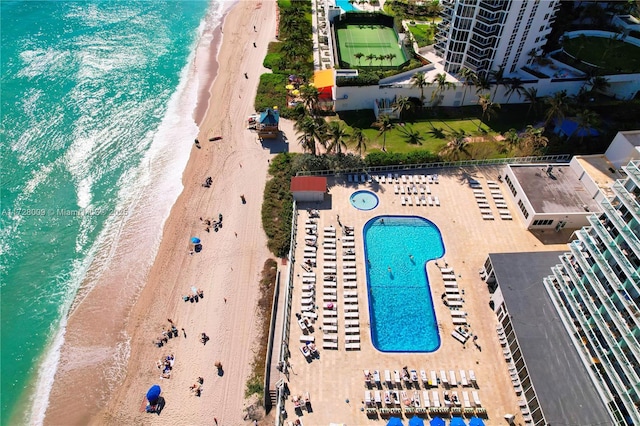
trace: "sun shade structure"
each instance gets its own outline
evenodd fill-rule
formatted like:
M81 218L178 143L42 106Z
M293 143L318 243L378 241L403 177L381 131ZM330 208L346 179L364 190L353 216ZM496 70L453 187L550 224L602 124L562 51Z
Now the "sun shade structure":
M315 72L314 77L314 81L313 85L315 86L319 93L319 99L328 101L333 99L332 91L334 84L334 71L335 70L331 69L324 70Z
M404 426L404 424L400 418L396 417L391 417L388 422L387 425L388 426Z

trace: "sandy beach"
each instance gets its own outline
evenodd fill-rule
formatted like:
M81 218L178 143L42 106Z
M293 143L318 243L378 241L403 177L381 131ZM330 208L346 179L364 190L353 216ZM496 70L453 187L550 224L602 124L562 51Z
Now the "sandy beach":
M243 424L244 393L256 342L255 310L259 277L264 261L271 256L266 247L266 238L261 226L260 211L270 152L245 126L245 119L253 110L253 102L268 42L274 40L276 25L276 2L242 1L234 5L225 18L218 61L207 61L210 75L217 74L209 91L208 106L204 111L201 102L194 114L196 120L201 117L199 138L201 149L190 143L191 155L183 177L184 189L165 224L160 248L145 285L126 322L126 332L130 337L131 347L126 376L98 415L90 419L79 417L65 407L49 407L47 424L190 424L214 424L213 419L220 425ZM160 416L144 413L145 393L152 384L160 384L166 404ZM170 379L161 379L155 362L169 354L174 354L175 362ZM168 318L174 322L180 333L160 349L151 342L170 326ZM218 214L223 214L223 227L217 232L206 232L202 219L218 219ZM202 289L205 296L196 303L184 302L181 296L191 292L192 286ZM195 234L202 240L202 252L191 254L189 240ZM200 376L204 379L201 396L197 398L189 389ZM219 376L213 364L218 360L222 362L224 374ZM211 338L205 346L199 341L202 331ZM211 188L204 188L202 184L208 175L213 179ZM221 141L207 141L211 136L223 136ZM240 197L243 193L247 202L242 204ZM214 49L204 54L216 54Z

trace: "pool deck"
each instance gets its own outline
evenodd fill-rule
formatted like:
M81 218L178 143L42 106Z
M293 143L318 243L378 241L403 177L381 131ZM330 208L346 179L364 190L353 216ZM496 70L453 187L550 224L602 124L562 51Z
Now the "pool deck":
M455 370L458 383L460 379L459 370L474 370L478 387L451 387L449 391L456 391L462 402L462 392L467 391L473 403L472 391L476 391L487 414L485 425L505 425L505 414L514 414L516 423L524 423L496 331L497 320L489 305L489 291L478 275L489 253L567 250L567 244L554 242L560 238L554 233L534 235L523 228L518 209L506 196L507 185L498 183L513 219L502 221L487 185L487 180L496 181L501 167L484 166L475 168L438 170L438 184L429 184L431 195L439 198L440 206L411 206L402 206L400 196L394 193L394 183L349 183L346 176L328 178L330 193L323 204L309 203L299 205L292 313L299 313L301 308L305 222L308 217L307 208L319 210L316 278L316 300L318 319L315 323L313 335L319 350L319 358L307 363L301 352L299 338L303 334L294 314L290 319L291 329L289 348L291 355L287 382L291 394L285 406L288 416L285 425L299 417L304 426L340 423L351 425L386 424L386 419L368 418L364 411L365 386L363 370L378 370L384 383L384 370L402 370L403 365L411 369L437 372ZM441 270L431 261L427 268L442 344L434 353L381 353L371 345L364 262L363 225L374 216L403 214L421 216L431 220L442 232L446 254L438 263L443 268L446 259L449 268L453 268L459 288L464 291L462 310L466 312L469 328L481 350L476 348L471 338L464 346L450 335L454 329L449 308L442 303L440 295L446 292ZM337 221L338 214L342 225L353 226L357 267L357 295L359 308L360 350L345 350L345 320L343 306L341 231ZM335 226L338 277L337 294L338 350L322 350L323 260L322 251L323 227ZM380 203L372 211L360 211L350 205L349 196L358 189L367 189L377 193ZM495 220L484 220L466 177L477 179L486 195ZM295 411L291 396L302 395L309 393L312 410ZM429 396L437 389L442 406L444 386L429 388ZM432 173L436 171L414 171L412 176ZM410 399L414 391L403 386ZM274 372L286 380L286 374ZM420 382L420 398L424 388ZM373 400L375 385L371 390ZM383 385L381 393L388 389Z

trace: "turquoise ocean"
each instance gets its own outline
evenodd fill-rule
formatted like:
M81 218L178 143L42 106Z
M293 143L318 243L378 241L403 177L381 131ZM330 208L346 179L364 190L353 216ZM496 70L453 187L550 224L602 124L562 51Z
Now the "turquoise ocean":
M144 223L144 256L132 257L137 271L147 271L159 244L162 226L182 188L181 176L198 129L192 113L205 80L194 65L195 53L206 36L220 23L225 3L202 1L14 1L0 1L1 48L1 162L0 271L1 295L1 424L39 424L43 421L55 372L58 367L68 313L82 304L82 295L90 291L93 281L112 266L124 232L131 236ZM138 276L130 285L142 285Z

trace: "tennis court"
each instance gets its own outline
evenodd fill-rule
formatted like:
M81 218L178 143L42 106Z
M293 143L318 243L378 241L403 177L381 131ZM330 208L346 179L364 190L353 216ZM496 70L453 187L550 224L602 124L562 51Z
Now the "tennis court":
M400 47L398 43L396 34L393 28L387 26L376 24L348 24L343 27L336 30L340 60L352 66L372 66L395 67L402 65L407 61L404 51ZM395 55L391 59L387 58L382 61L378 59L381 55ZM364 54L359 61L355 55L359 53ZM370 55L374 55L376 59L366 59Z

